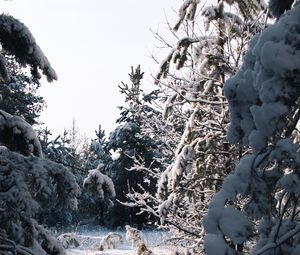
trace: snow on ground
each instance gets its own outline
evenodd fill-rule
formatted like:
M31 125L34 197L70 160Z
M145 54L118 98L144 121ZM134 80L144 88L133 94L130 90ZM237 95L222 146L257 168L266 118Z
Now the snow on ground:
M116 231L116 232L124 237L124 242L117 247L117 249L110 249L103 251L99 251L93 250L93 245L100 243L101 238L103 238L110 230L101 229L101 230L80 231L77 235L76 239L79 241L80 245L78 248L66 249L67 255L136 255L136 250L132 249L131 242L126 240L124 230ZM173 255L177 248L173 246L168 246L164 244L164 242L168 236L168 232L162 231L157 231L143 230L144 237L146 241L148 247L153 251L155 255Z
M103 251L82 250L77 249L67 249L67 255L136 255L136 251L131 249L132 250L115 249L111 249ZM174 249L173 251L169 249L165 248L160 248L156 247L151 249L154 253L154 255L173 255L174 253Z

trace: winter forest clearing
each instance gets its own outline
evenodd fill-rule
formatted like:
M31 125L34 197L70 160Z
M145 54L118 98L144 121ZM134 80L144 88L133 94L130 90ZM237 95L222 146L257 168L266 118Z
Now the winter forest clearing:
M149 93L143 92L144 74L140 66L130 68L129 83L121 82L118 86L125 102L119 107L120 113L115 130L107 137L100 124L92 140L83 139L74 122L71 129L53 138L50 131L39 123L38 118L46 103L37 93L42 75L50 82L57 80L57 74L28 28L21 21L7 14L0 15L0 160L0 255L25 255L124 254L147 255L153 254L176 255L202 254L213 255L300 255L300 85L300 1L284 0L216 0L209 3L196 0L180 1L176 22L166 21L173 39L158 33L153 33L161 48L168 50L164 59L152 58L157 64L157 73L153 75L155 88Z
M104 231L102 229L101 233L100 231L91 232L91 231L80 234L75 237L80 242L80 246L76 248L71 248L66 250L68 255L101 255L99 254L108 255L132 255L136 254L137 248L132 248L132 244L130 240L125 240L126 233L123 231L119 231L115 232L124 237L123 242L120 243L113 249L104 250L104 251L95 250L95 247L100 243L101 239L106 236L109 231L108 230ZM178 249L183 251L185 249L171 245L167 245L163 243L168 235L167 233L158 231L143 231L144 237L148 247L157 255L164 255L173 254Z

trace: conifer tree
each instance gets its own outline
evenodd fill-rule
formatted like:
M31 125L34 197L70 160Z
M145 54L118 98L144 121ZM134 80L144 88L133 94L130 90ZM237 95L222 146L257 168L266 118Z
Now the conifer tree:
M299 123L299 91L298 86L300 65L299 64L299 21L300 5L296 4L291 10L281 14L276 23L271 25L252 39L242 65L238 72L225 83L225 95L229 102L230 116L230 125L227 136L230 143L239 143L245 147L250 146L249 150L243 156L232 173L225 179L221 189L214 196L210 203L208 213L205 217L204 224L206 233L205 240L205 250L207 254L252 254L257 255L278 254L295 255L299 253L299 239L300 235L299 216L299 131L297 127ZM282 4L284 1L275 1Z
M115 155L115 159L107 166L107 173L112 179L116 189L116 199L122 202L127 202L127 195L133 191L142 192L144 189L150 192L155 188L155 183L153 177L145 174L137 161L141 161L145 169L150 168L152 169L158 167L158 159L162 156L159 154L158 143L148 134L143 132L143 122L146 116L156 114L154 109L145 103L142 93L141 82L143 75L139 66L135 69L132 69L129 75L131 84L123 83L119 86L121 93L125 95L126 106L119 107L121 111L121 115L117 122L119 125L110 135L107 145L107 149L113 151ZM118 203L113 209L111 217L115 220L115 225L137 224L141 226L147 222L148 214L136 215L139 211L137 208L129 207L130 203L125 205ZM148 95L147 100L150 100L151 95Z
M43 158L41 145L32 127L21 117L12 115L0 109L0 216L0 254L32 254L36 255L53 254L66 254L61 245L37 220L37 214L45 204L49 207L64 207L72 209L77 209L77 198L80 193L80 189L76 182L73 174L63 166ZM58 78L55 72L37 44L34 38L26 26L18 20L4 13L0 17L0 43L5 55L0 54L0 65L1 87L10 82L11 77L6 56L12 55L20 65L31 69L32 79L38 80L40 76L39 71L40 69L50 82Z
M100 124L97 131L96 129L95 132L96 138L95 138L91 140L89 148L85 156L86 160L84 163L85 168L88 169L95 169L101 163L105 165L109 163L111 160L111 156L109 152L106 147L107 141L105 137L105 131L103 130L102 129Z

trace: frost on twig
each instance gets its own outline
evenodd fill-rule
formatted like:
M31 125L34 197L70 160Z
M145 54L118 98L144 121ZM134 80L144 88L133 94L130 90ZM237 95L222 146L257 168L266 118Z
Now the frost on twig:
M159 69L159 71L155 77L155 84L158 84L161 78L166 78L168 73L169 73L170 64L173 62L178 70L182 68L184 64L187 59L187 50L190 45L199 41L199 39L197 38L193 38L185 37L178 41L176 47L172 49L166 58L161 63Z

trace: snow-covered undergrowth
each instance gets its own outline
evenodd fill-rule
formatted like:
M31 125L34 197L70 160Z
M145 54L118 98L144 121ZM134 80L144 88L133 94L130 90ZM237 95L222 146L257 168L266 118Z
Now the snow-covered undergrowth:
M110 230L102 229L97 230L91 230L81 231L77 233L76 238L81 246L74 248L66 249L67 255L136 255L136 250L132 248L131 242L125 239L126 234L124 230L116 231L116 232L124 237L124 242L120 244L114 249L108 249L103 251L99 251L92 249L95 245L99 244L102 238L107 235ZM165 242L169 236L168 232L160 231L147 230L143 230L144 237L148 247L153 251L155 255L172 255L177 250L184 252L185 248L176 247L173 245L167 245Z

